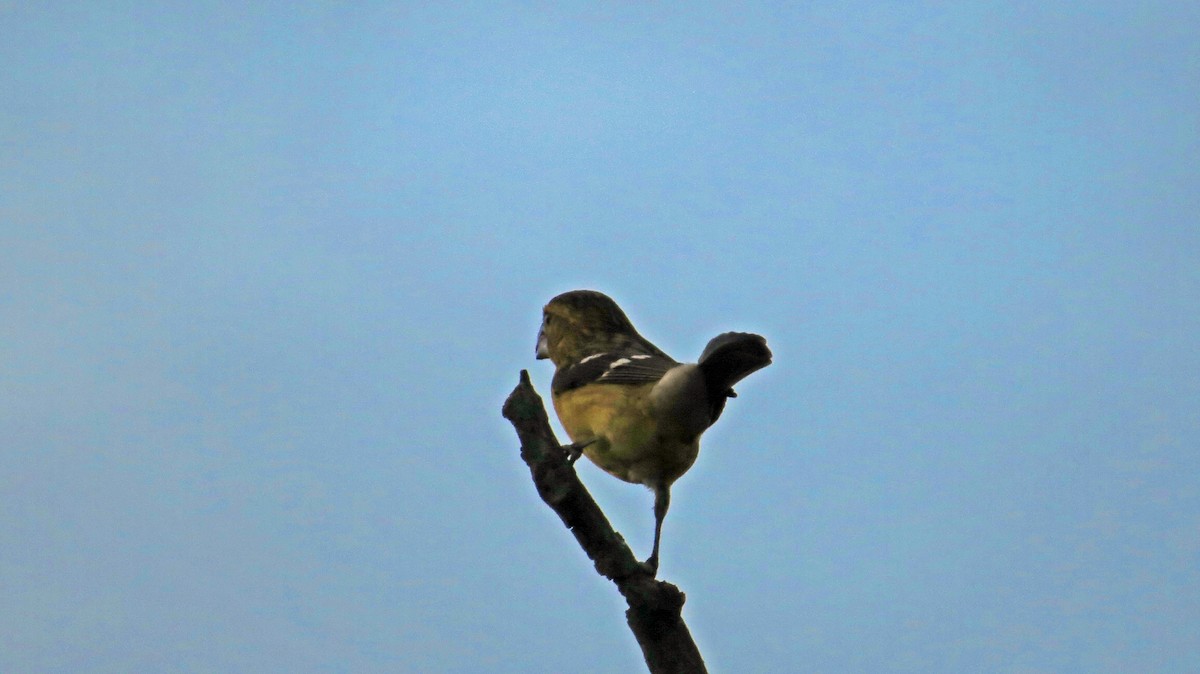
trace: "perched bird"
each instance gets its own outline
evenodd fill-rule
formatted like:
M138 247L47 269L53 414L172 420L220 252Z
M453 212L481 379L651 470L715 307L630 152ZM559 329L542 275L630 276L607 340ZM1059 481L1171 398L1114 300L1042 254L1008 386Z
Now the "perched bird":
M642 484L654 491L655 534L652 553L645 563L657 573L662 522L668 510L671 484L692 466L698 454L700 435L718 419L728 398L737 396L731 387L749 374L770 364L772 355L761 335L728 331L710 340L696 363L679 363L641 336L614 300L597 291L578 290L560 294L545 305L536 350L537 359L549 358L557 368L552 381L552 400L559 419L573 442L569 447L572 462L582 453L604 471L627 482Z

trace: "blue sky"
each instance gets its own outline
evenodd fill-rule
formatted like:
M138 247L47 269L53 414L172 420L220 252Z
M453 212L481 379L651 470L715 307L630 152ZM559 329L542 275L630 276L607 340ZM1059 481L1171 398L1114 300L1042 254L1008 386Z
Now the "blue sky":
M648 5L527 3L382 4L4 3L0 5L0 434L0 671L629 672L642 666L618 597L536 496L499 407L524 367L545 393L551 370L532 356L542 303L558 292L587 286L614 295L646 337L680 359L692 359L717 331L758 330L770 340L776 364L743 383L691 471L674 487L660 573L688 593L685 616L714 672L1194 672L1200 647L1200 311L1200 10L1191 2ZM580 463L582 478L640 556L650 550L651 494Z

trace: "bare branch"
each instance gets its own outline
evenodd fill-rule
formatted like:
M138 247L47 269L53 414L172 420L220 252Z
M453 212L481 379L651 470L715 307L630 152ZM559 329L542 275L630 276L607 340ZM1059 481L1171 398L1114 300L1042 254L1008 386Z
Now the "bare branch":
M521 443L521 457L529 467L538 493L571 531L600 574L614 582L628 604L627 621L642 650L650 672L654 674L693 674L706 672L702 658L681 616L685 595L673 584L656 580L647 568L638 561L623 539L613 528L579 479L564 450L551 429L543 401L531 385L527 371L522 370L519 383L504 403L502 415L513 424Z

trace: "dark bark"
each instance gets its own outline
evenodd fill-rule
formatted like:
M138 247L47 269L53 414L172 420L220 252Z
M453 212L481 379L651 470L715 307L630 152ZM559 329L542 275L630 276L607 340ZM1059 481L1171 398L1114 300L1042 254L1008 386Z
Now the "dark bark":
M567 458L567 452L553 435L543 401L531 385L527 371L522 371L519 383L504 403L503 414L514 426L521 444L521 457L529 467L538 493L571 531L599 573L613 582L628 604L627 621L644 655L651 674L693 674L706 672L702 658L681 616L685 595L673 584L655 579L647 567L638 561L621 536L615 531L581 482Z

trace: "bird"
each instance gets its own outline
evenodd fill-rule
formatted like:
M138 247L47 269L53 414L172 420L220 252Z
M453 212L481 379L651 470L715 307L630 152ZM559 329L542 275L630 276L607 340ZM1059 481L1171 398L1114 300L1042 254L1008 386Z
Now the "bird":
M551 383L553 408L573 443L564 446L572 463L582 454L607 473L626 482L645 485L653 492L655 524L652 552L644 563L652 575L657 575L663 521L670 505L670 486L696 462L700 437L720 416L728 398L737 397L732 387L746 376L772 363L772 355L763 336L742 332L725 332L711 339L695 363L680 363L640 335L613 298L595 290L574 290L557 295L545 305L536 348L536 359L550 359L556 368Z

